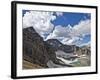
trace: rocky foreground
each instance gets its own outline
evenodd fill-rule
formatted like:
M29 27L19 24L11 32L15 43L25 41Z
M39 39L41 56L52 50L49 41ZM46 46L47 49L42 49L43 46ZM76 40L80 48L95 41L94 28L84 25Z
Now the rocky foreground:
M44 41L42 37L37 33L33 27L28 27L30 28L24 28L23 31L23 69L29 69L44 68L54 68L67 67L71 67L86 66L90 66L90 46L79 47L74 45L65 45L61 43L61 42L56 39L50 39L46 41Z

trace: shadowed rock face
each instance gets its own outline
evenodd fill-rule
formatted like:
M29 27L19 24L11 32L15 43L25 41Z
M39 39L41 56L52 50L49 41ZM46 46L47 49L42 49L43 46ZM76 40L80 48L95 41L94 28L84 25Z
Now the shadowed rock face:
M84 46L80 49L82 49L82 54L91 55L90 52L91 54L91 47L87 45L88 46Z
M50 39L46 41L51 47L55 49L55 51L56 51L60 50L66 52L64 53L75 54L80 55L84 54L89 55L91 53L90 48L90 46L79 47L75 45L66 45L62 44L59 40L55 39Z
M51 39L47 40L47 43L53 47L54 49L55 47L55 51L60 50L61 50L67 53L71 53L74 52L74 47L71 45L65 45L61 43L61 42L56 39Z
M33 28L34 27L31 27L23 29L23 57L24 55L23 59L31 62L34 63L38 64L44 67L46 67L46 63L50 60L55 61L56 59L56 55L51 47L43 41L43 38L41 37L40 36Z

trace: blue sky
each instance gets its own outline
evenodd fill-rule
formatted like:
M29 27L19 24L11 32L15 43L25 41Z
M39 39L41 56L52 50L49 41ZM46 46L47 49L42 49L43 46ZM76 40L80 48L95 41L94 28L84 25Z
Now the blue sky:
M44 34L40 25L39 25L41 29L39 31L39 27L37 31L37 33L38 31L40 35L44 36L44 38L48 38L49 36L49 40L51 38L56 38L60 37L62 37L58 35L59 33L64 34L64 36L68 34L69 36L70 34L70 33L66 33L66 32L68 32L68 30L66 30L65 33L62 33L60 32L64 32L64 26L65 28L65 30L68 26L69 25L70 25L73 32L75 32L75 29L73 28L77 27L76 33L75 37L76 39L72 41L71 39L72 39L74 34L70 36L72 38L66 37L62 38L64 39L67 38L70 40L67 42L71 42L71 40L73 44L74 42L74 44L79 46L90 42L91 40L91 34L87 32L89 31L85 29L87 28L86 27L88 28L86 29L90 29L90 27L91 27L89 22L87 22L91 20L91 14L87 13L83 13L69 12L61 12L62 14L58 16L55 11L54 13L53 11L53 14L47 15L51 18L46 19L46 18L43 14L42 16L42 12L46 12L44 11L40 11L40 14L38 14L38 18L38 22L35 21L36 17L37 14L35 14L34 14L34 12L34 11L31 13L32 14L28 13L29 15L33 14L32 17L33 18L29 18L31 19L33 19L29 21L29 19L28 19L28 24L33 21L34 22L37 24L37 23L40 24L44 26L45 25L41 24L41 20L40 23L39 22L39 17L43 16L44 20L47 24L47 22L50 22L48 23L53 25L53 29L51 28L49 28L51 25L48 27L48 29L50 29L46 31L50 31L47 35L45 31ZM27 19L26 12L31 12L28 10L23 10L23 15L22 13L23 18L26 17L25 19ZM56 17L55 19L51 20L50 20L52 17ZM59 38L60 42L62 40ZM85 31L82 31L82 29L85 30ZM49 21L45 21L45 20L49 20ZM31 24L34 26L36 25ZM26 21L25 25L27 23ZM68 28L69 29L70 31L70 28ZM63 30L58 30L61 29ZM79 31L80 33L77 32ZM56 35L55 37L53 36ZM83 35L85 36L80 36ZM88 24L89 26L87 26ZM45 27L46 29L46 26ZM51 32L50 30L51 29ZM86 35L85 33L86 32Z
M58 18L52 22L55 26L59 25L66 26L70 24L72 27L77 24L82 20L86 20L89 19L90 21L91 17L89 13L75 13L67 12L63 12L63 16L56 17ZM83 38L82 42L85 43L89 42L91 37L91 35L85 35Z
M91 19L90 14L86 13L75 13L67 12L63 12L63 15L58 17L57 18L57 19L52 22L55 26L59 25L66 26L69 24L72 26L73 26L77 24L82 20Z

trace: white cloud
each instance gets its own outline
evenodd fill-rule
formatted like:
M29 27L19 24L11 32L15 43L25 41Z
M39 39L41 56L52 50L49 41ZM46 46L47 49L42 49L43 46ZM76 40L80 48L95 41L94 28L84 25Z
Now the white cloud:
M63 27L60 25L59 25L55 27L52 33L50 33L50 35L46 38L49 39L53 38L58 39L59 36L60 38L63 37L63 38L66 37L70 37L70 33L72 28L69 24L68 27Z
M83 37L86 35L90 34L91 32L91 21L89 20L80 21L78 24L73 26L73 27L70 25L64 27L60 25L56 26L53 26L55 25L50 22L54 20L58 17L56 16L61 16L64 14L61 12L55 12L56 15L54 15L54 12L36 11L29 11L25 13L23 19L23 28L27 28L28 27L33 26L36 31L44 38L45 36L43 35L48 34L49 34L45 40L55 38L53 39L57 39L61 41L62 43L67 44L80 44L81 46L82 42L81 42Z
M52 21L56 19L56 16L53 15L53 12L49 12L35 11L28 11L30 12L26 12L24 15L23 20L23 28L27 28L28 27L33 26L36 31L37 31L42 37L44 33L45 34L49 33L53 30L54 26L51 22Z
M85 35L89 35L91 32L91 24L90 20L86 20L84 21L80 21L79 24L76 25L72 27L73 26L68 25L67 27L63 27L60 25L55 27L54 31L51 33L50 34L47 38L48 39L55 38L56 39L60 39L57 37L63 37L61 42L64 44L70 44L68 45L74 44L75 45L79 45L84 44L82 42L83 38Z
M57 17L58 16L62 16L64 14L61 12L56 12Z
M71 38L65 38L60 42L64 43L62 44L73 45L75 41L79 40L79 37L73 37Z
M91 24L90 20L86 20L84 21L80 21L79 24L78 24L73 27L73 32L72 30L71 36L83 36L87 35L91 33Z

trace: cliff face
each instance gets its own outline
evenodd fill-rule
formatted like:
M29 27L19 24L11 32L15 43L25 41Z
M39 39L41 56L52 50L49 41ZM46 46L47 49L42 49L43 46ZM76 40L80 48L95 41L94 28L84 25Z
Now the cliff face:
M40 37L40 35L32 28L34 27L31 27L23 29L23 57L24 55L23 59L36 64L39 64L40 66L47 67L46 64L49 60L55 61L56 60L56 56L53 50L49 45L44 42L42 37Z
M82 54L91 55L90 52L91 54L91 47L87 45L88 46L84 46L80 49L82 49Z
M86 54L84 55L90 56L91 50L90 46L86 45L86 46L79 47L74 45L74 54L81 55Z
M23 55L26 56L27 56L27 57L24 57L25 60L30 61L33 63L39 64L40 65L46 67L45 62L46 64L49 58L48 57L47 51L44 44L42 37L39 36L33 28L34 27L29 27L31 28L27 28L23 29ZM30 58L26 58L28 57L29 57Z
M46 41L48 42L47 43L52 46L55 50L55 51L60 50L61 50L67 53L73 53L74 51L74 47L71 45L65 45L61 43L61 42L56 39L50 39Z

